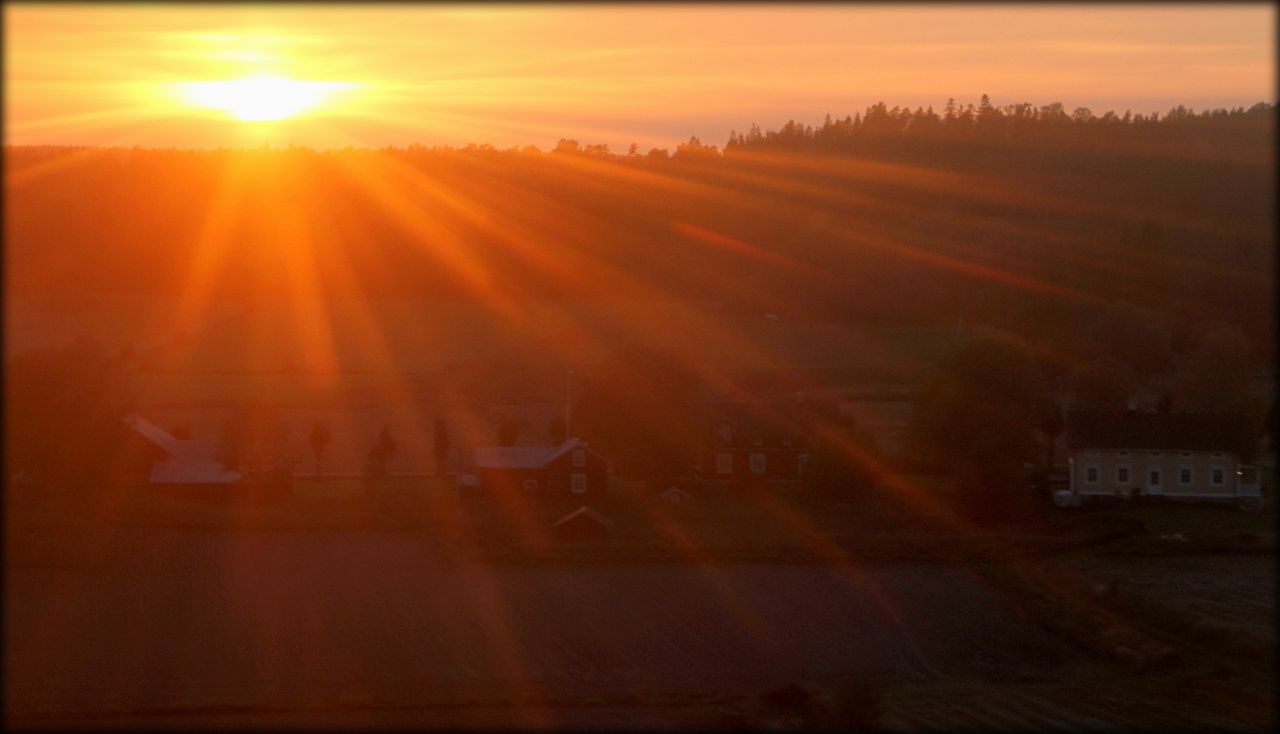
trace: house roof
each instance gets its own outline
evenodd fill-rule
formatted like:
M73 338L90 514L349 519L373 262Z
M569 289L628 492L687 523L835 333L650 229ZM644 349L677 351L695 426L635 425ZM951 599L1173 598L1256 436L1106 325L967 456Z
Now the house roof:
M182 442L153 423L136 414L128 414L123 420L128 427L151 443L171 454L177 451Z
M214 448L209 444L176 438L153 423L136 414L130 414L123 419L128 427L154 445L164 450L169 456L153 464L150 474L151 484L230 484L243 478L242 474L228 469L225 465L214 458Z
M170 458L156 463L153 467L150 476L151 484L231 484L243 478L243 474L228 469L219 462L211 460L187 459Z
M1203 414L1157 413L1129 411L1071 411L1066 414L1066 444L1071 448L1210 450L1234 451L1240 448L1242 435L1240 417L1232 414Z
M484 447L475 449L475 466L479 468L494 468L527 469L541 468L570 450L579 447L588 448L586 444L577 438L570 438L557 446Z
M558 528L573 521L578 518L588 518L602 526L609 527L613 525L612 521L597 511L585 505L583 505L558 520L554 523L554 527Z

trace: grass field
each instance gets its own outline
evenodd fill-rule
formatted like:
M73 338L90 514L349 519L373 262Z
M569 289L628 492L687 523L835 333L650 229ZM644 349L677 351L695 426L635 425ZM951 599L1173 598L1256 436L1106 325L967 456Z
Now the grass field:
M1123 507L1068 514L1061 531L1086 535L1079 526L1134 520L1137 535L1044 556L965 555L982 534L948 537L915 530L869 532L890 517L808 508L798 498L765 512L729 495L696 497L690 504L663 508L699 550L701 562L651 523L619 522L621 538L568 546L558 563L484 563L492 554L461 553L460 536L480 545L500 542L459 518L448 478L391 478L371 494L359 480L298 480L286 502L235 504L106 496L76 509L79 526L54 513L6 512L6 686L11 711L27 722L66 723L69 716L111 715L94 725L151 722L333 723L529 726L552 721L591 724L810 726L847 724L860 714L889 729L976 727L998 729L1192 725L1255 729L1269 717L1268 670L1230 661L1250 650L1274 650L1274 558L1266 551L1213 556L1118 556L1131 541L1199 527L1205 541L1275 528L1273 517L1190 506ZM793 684L811 693L801 712L759 694ZM820 553L796 556L822 538L848 554L843 565ZM1148 670L1133 658L1179 647L1173 662ZM869 684L875 695L841 715L841 699ZM783 510L802 513L807 528L778 522ZM1088 600L1082 608L1062 604L1062 593ZM986 539L1008 549L1012 530ZM616 488L639 503L639 485Z

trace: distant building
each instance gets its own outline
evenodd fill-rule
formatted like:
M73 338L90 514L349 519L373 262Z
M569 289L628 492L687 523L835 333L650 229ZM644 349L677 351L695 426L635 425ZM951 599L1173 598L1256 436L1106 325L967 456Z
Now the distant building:
M613 522L597 511L584 505L557 520L553 525L555 532L561 537L571 539L582 539L607 535L612 530Z
M148 482L153 485L232 485L243 479L243 475L228 468L215 458L215 447L206 443L176 438L153 423L135 414L130 414L124 418L125 425L146 444L153 448L150 454L151 464L146 476Z
M479 485L486 490L517 491L540 495L577 496L599 496L607 493L608 463L604 456L579 439L571 438L556 446L487 447L474 449L474 468Z
M716 417L708 427L700 453L698 467L702 480L732 485L744 483L799 484L811 455L810 443L801 428L798 406L782 401L719 402L715 407Z
M1230 415L1128 412L1071 412L1066 415L1066 434L1068 451L1069 489L1056 491L1054 500L1061 506L1074 506L1091 497L1159 496L1172 499L1233 501L1248 509L1262 505L1258 468L1241 462L1240 452L1242 444L1241 420Z
M675 486L672 486L662 492L660 496L665 503L672 504L681 504L687 502L692 499L692 495L688 492L681 489Z

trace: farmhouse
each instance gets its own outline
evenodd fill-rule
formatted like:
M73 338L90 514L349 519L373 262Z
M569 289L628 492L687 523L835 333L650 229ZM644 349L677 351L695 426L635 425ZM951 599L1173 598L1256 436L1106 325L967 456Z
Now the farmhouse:
M152 463L146 479L153 485L176 485L193 486L230 485L240 481L244 477L238 472L230 470L215 458L215 449L210 445L196 441L179 439L137 414L130 414L124 418L125 425L151 448Z
M772 484L787 484L798 483L810 458L809 443L802 433L796 407L766 401L752 401L740 403L723 403L718 406L717 417L710 429L701 449L698 468L703 479L726 484L761 482Z
M608 466L606 458L579 439L571 438L557 446L486 447L475 449L474 466L481 486L489 490L508 491L516 490L547 495L596 496L604 494L607 488Z
M1231 501L1248 508L1261 506L1261 495L1258 468L1241 462L1242 435L1240 419L1231 415L1124 412L1076 412L1066 414L1069 479L1069 489L1056 491L1054 501L1061 506L1074 506L1089 498L1151 496L1174 499Z

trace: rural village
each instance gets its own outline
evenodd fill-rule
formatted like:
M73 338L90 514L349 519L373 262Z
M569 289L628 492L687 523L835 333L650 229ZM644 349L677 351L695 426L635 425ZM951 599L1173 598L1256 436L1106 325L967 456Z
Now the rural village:
M1272 4L358 4L5 3L4 726L15 731L107 729L889 731L1277 731L1277 568L1276 7Z

